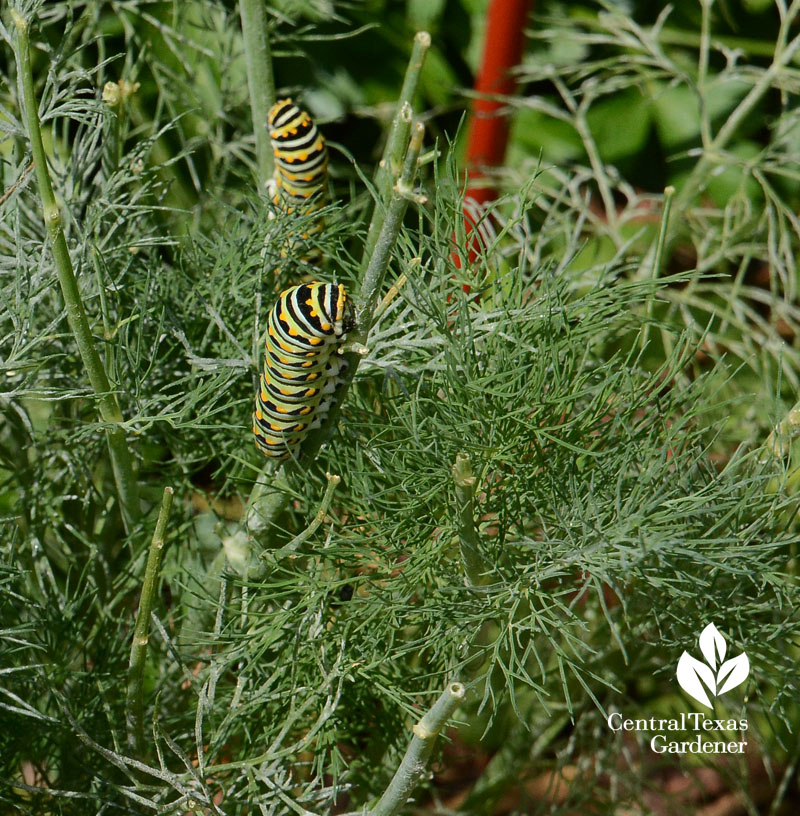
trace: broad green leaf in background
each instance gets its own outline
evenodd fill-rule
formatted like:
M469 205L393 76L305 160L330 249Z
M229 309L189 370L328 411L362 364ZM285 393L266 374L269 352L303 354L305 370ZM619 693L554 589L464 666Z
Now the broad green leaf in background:
M636 87L618 93L602 100L592 106L587 115L589 125L603 161L613 162L636 153L644 146L650 130L651 120L649 103L643 93Z

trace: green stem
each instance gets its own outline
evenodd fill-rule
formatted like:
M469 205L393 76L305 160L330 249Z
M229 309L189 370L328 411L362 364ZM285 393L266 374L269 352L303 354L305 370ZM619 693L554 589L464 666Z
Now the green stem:
M651 269L651 279L654 284L660 276L661 272L673 198L675 194L675 188L671 185L664 188L664 200L660 228ZM643 349L647 344L650 324L652 317L654 298L654 291L649 291L647 297L646 316L642 331L640 343Z
M718 160L718 156L766 93L771 89L778 75L792 61L800 46L800 35L797 35L780 53L776 53L774 60L727 119L696 164L676 199L676 205L682 212L701 188L711 170L712 164ZM797 4L793 3L790 12L783 21L779 41L786 36L786 32L789 22L793 21Z
M456 459L451 471L455 487L458 519L458 530L462 559L464 564L466 581L469 586L476 586L483 583L483 575L485 568L480 552L479 541L474 521L474 493L477 479L473 474L469 454L461 452L457 454Z
M144 676L149 636L150 615L160 575L165 533L173 498L173 487L165 487L158 517L148 554L130 654L127 685L126 713L129 745L141 757L143 753L144 740L143 697Z
M431 44L431 38L429 33L422 31L415 35L411 56L409 61L398 101L398 108L389 133L382 158L376 172L375 182L379 194L384 201L388 197L393 181L401 173L411 128L411 118L403 108L410 107L416 92L427 52Z
M259 189L263 194L265 185L273 172L273 161L271 144L267 122L267 116L270 109L275 102L275 89L269 40L266 8L264 0L240 0L240 9L252 119L255 138Z
M250 494L244 516L244 527L250 536L257 535L263 531L269 529L286 506L291 498L291 490L287 477L287 472L293 463L291 461L276 470L274 463L270 462L266 464L260 473Z
M593 172L594 179L599 191L603 203L609 235L618 248L623 242L619 230L619 219L617 209L609 180L609 176L606 170L587 118L590 101L588 95L574 115L574 126L582 142Z
M366 268L363 275L360 296L360 307L357 313L357 329L347 340L356 343L365 343L370 330L379 295L397 239L408 204L413 195L413 184L415 178L425 130L423 125L417 121L413 129L401 171L396 183L389 189L390 197L385 217L375 214L381 222L374 248L370 253L365 253Z
M458 682L452 682L432 707L413 728L413 736L400 765L389 785L377 804L369 812L369 816L392 816L403 808L425 772L434 748L436 738L459 704L463 701L466 691L464 685Z
M68 322L97 399L100 416L105 423L114 426L122 425L123 418L115 395L112 391L91 331L75 276L62 225L62 216L54 195L42 138L30 59L28 22L11 8L11 15L17 28L17 59L23 105L26 118L44 219L66 308ZM119 497L123 521L128 532L132 530L139 515L139 507L132 458L122 427L112 427L106 431L112 469Z
M325 493L319 509L316 514L314 519L309 526L278 551L274 553L277 558L295 551L316 531L323 522L330 506L335 489L341 483L341 476L326 473L327 485Z
M698 65L697 86L700 109L700 119L701 141L704 149L708 147L711 141L711 123L708 110L706 93L710 50L711 46L710 37L710 27L711 7L712 3L707 0L701 0L701 26Z
M403 161L409 140L411 125L413 117L411 103L416 92L425 58L431 43L431 35L423 31L415 35L412 51L399 98L397 110L391 126L382 157L375 172L374 182L377 195L372 219L365 244L363 258L369 258L374 250L385 215L385 206L391 194L391 187L402 171Z
M776 43L771 39L759 39L715 33L713 37L713 42L730 50L739 50L750 56L766 57L770 58L774 56ZM687 48L700 48L702 44L702 38L700 33L696 31L667 26L663 26L658 29L657 43L663 45L675 45ZM576 6L570 9L571 18L587 28L594 30L606 31L606 24L599 19L597 13L588 9L581 9Z
M411 138L401 176L392 189L391 196L373 253L369 257L362 279L360 307L357 311L357 327L348 337L348 343L364 344L371 328L374 310L391 258L413 190L413 184L424 134L424 126L417 122ZM345 356L349 365L337 393L337 402L331 409L323 426L312 431L304 442L299 459L287 461L276 474L266 468L261 474L251 495L245 515L245 526L251 534L256 534L272 526L289 501L289 478L307 471L309 463L313 461L321 446L330 435L337 420L341 404L352 382L361 359L359 353L350 353Z

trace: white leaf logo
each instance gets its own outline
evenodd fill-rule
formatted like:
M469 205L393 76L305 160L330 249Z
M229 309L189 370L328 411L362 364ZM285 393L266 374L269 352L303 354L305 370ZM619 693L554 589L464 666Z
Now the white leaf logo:
M701 681L705 682L712 695L716 696L716 686L714 673L710 667L694 658L684 651L679 661L677 672L677 678L680 685L689 695L706 707L713 708Z
M717 678L718 683L723 682L722 687L718 689L717 694L720 695L736 687L744 682L749 674L750 666L747 654L743 653L726 662L720 667Z
M699 644L706 663L698 660L685 651L680 658L677 669L677 679L684 691L701 704L713 710L713 704L709 696L714 697L722 694L743 683L749 674L750 666L749 661L745 653L725 661L727 646L725 639L713 623L705 627L699 638Z
M712 622L704 628L700 636L699 641L701 651L707 662L713 669L716 669L718 655L720 664L724 660L726 649L726 643L723 637Z

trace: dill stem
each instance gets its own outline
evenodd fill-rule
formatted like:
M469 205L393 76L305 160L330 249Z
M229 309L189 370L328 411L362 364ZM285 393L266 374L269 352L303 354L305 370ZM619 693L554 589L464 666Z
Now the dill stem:
M373 316L380 292L413 190L413 185L424 136L424 126L417 121L411 136L402 170L396 183L390 190L390 196L385 218L375 213L381 222L374 248L369 254L365 254L362 264L366 263L363 275L360 296L360 307L357 313L357 328L348 341L365 343L372 324ZM359 355L353 355L357 363Z
M369 258L374 251L386 211L386 205L390 198L392 185L402 172L404 158L406 154L413 117L411 103L416 92L426 54L431 44L431 37L427 32L421 31L416 34L398 102L398 107L391 125L382 157L375 172L374 182L376 191L376 201L364 249L363 258Z
M484 568L480 554L479 541L474 521L474 497L476 478L473 474L469 454L460 451L451 470L456 494L458 531L461 553L465 571L466 583L471 586L476 586L482 583L482 575Z
M413 735L401 763L387 788L376 805L368 812L369 816L392 816L402 809L425 772L434 748L436 738L457 707L464 699L466 692L464 685L458 682L451 682L431 708L413 728Z
M574 127L581 140L593 171L593 175L602 200L609 235L617 248L623 243L619 228L619 217L607 171L587 118L589 103L588 96L575 112Z
M273 171L273 162L271 144L267 122L268 113L275 101L275 90L270 47L268 35L267 15L264 0L240 0L239 4L244 46L251 112L256 146L257 172L260 193L264 193L265 186Z
M173 488L168 486L164 488L160 510L148 553L141 593L136 619L130 655L127 683L126 712L128 745L142 757L144 744L143 701L144 676L149 638L149 621L160 573L166 528L173 499Z
M337 475L326 473L327 485L320 507L310 525L276 553L277 556L293 552L299 548L319 527L323 522L330 506L335 489L341 483L341 477Z
M668 229L673 198L675 194L675 187L669 185L664 190L664 199L660 227L650 272L650 278L655 287L657 281L661 274ZM642 330L640 341L643 350L646 346L648 341L650 324L652 320L654 299L654 290L650 290L647 296L645 321Z
M398 101L398 108L389 133L382 158L377 168L375 180L379 195L385 200L389 195L393 181L402 172L403 162L410 136L411 120L403 108L410 106L416 91L427 52L431 44L431 36L422 30L415 35L411 56L409 61Z
M62 215L54 194L43 143L30 59L28 22L12 8L10 13L17 29L17 62L22 99L34 163L34 167L44 220L66 309L67 320L75 340L92 388L96 396L101 419L112 427L105 429L113 474L119 496L122 518L126 529L130 534L139 515L138 493L131 453L121 425L123 418L116 396L111 389L105 369L94 341L78 286L63 229Z

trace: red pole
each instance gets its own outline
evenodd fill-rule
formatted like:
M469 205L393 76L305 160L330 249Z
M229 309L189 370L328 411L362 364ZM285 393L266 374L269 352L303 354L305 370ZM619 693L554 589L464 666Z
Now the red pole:
M490 0L487 12L487 24L482 61L474 86L476 93L483 95L511 95L515 89L515 79L511 70L520 63L524 44L524 28L533 0ZM509 127L508 118L500 113L503 102L482 96L475 99L468 122L466 160L468 185L465 197L479 205L496 198L496 191L490 186L474 184L485 176L481 168L499 166L503 163L508 140ZM474 214L477 208L465 200L465 227L467 235L466 249L469 263L474 262L480 253L482 244L479 234L473 231L476 224ZM454 251L452 257L457 268L461 267L459 254ZM465 291L469 291L469 285L464 285Z
M531 5L531 0L490 0L487 16L487 26L482 63L474 85L476 93L484 95L510 95L514 92L516 81L511 71L520 63L524 42L524 28ZM466 158L470 181L481 178L480 167L494 167L502 165L508 141L509 124L507 116L499 115L502 101L478 97L473 104L473 111L469 121ZM497 194L491 188L470 186L467 194L478 202L490 200Z

